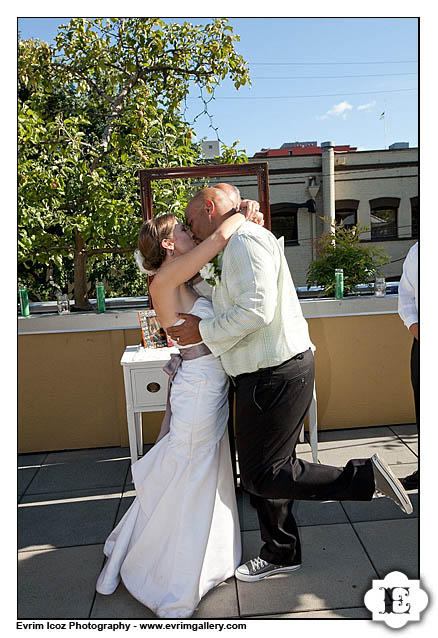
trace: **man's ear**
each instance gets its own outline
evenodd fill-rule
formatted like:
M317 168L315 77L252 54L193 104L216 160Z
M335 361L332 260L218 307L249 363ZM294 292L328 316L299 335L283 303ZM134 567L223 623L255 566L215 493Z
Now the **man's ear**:
M215 208L215 206L214 201L211 199L207 199L205 202L204 206L205 210L210 217L214 212Z

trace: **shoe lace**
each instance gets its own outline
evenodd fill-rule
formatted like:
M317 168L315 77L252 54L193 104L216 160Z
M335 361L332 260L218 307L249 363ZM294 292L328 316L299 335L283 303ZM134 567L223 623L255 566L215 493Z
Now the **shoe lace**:
M268 565L267 561L259 557L254 558L256 559L251 559L250 562L252 571L257 571Z

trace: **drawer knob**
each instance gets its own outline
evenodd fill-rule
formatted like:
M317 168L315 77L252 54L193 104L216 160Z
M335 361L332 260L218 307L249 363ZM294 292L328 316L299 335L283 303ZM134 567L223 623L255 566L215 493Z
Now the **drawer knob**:
M149 392L154 393L159 391L161 387L159 383L155 382L150 382L146 387L146 388Z

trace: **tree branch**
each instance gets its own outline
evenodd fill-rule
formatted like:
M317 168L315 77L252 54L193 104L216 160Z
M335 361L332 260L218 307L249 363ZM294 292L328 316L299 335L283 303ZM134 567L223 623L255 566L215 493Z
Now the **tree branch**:
M129 248L110 248L90 249L85 251L87 255L87 256L97 254L103 254L107 253L114 254L122 254L130 252L132 252L136 249L133 247Z
M65 71L65 70L70 71L73 75L77 75L77 76L85 81L105 100L110 103L113 101L111 97L96 84L92 79L82 72L77 69L64 64L54 62L52 66L58 67Z
M74 251L74 248L70 245L61 245L61 246L41 247L40 250L43 251L49 251L64 250L68 250L72 252Z

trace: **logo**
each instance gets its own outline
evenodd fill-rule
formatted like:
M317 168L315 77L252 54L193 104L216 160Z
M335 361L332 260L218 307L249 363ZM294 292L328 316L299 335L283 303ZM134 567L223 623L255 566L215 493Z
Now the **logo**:
M428 603L428 596L426 592L420 588L420 580L409 580L404 573L396 571L390 573L382 580L372 580L372 588L365 594L364 601L365 605L372 613L372 621L384 621L389 627L396 628L401 628L406 625L408 621L419 621L421 612L425 609Z

